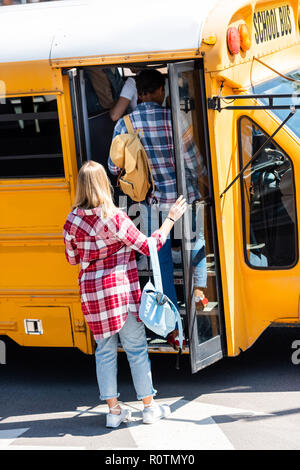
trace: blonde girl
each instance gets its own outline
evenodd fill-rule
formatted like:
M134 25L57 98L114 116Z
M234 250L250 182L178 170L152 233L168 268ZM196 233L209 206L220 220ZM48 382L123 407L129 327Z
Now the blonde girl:
M121 408L118 402L117 373L117 357L118 337L127 355L138 400L143 402L143 422L149 424L170 414L168 405L157 405L153 399L156 392L153 386L144 325L139 319L138 315L141 293L135 256L135 250L149 257L148 238L138 230L126 213L116 207L113 201L111 185L103 166L93 161L88 161L81 168L78 175L77 190L73 208L68 216L63 229L67 261L73 265L80 264L79 282L82 308L83 313L97 344L95 353L96 363L96 372L101 400L106 400L109 409L106 419L107 427L117 427L130 416L129 410ZM186 209L186 200L181 196L171 208L162 226L151 235L156 241L158 250L162 247L175 222L182 216Z

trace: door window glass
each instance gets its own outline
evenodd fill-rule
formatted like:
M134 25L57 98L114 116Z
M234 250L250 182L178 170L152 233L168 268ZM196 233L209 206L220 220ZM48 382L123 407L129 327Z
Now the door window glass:
M293 169L291 161L285 153L271 140L262 150L243 174L241 178L242 186L243 211L246 260L252 267L265 269L272 268L282 268L291 267L297 259L295 195ZM240 155L241 159L240 163L242 168L269 137L248 117L242 117L239 123L241 151Z
M185 281L188 285L188 291L191 295L191 310L195 315L194 320L197 333L197 341L198 345L209 342L206 346L205 354L209 357L219 354L219 316L213 241L212 232L211 207L209 203L208 166L206 151L204 143L204 128L201 119L201 110L199 70L178 72L179 109L177 115L179 138L181 142L180 169L183 190L188 202L189 209L185 215L184 243L183 247L186 254L188 268L185 274ZM218 338L216 343L210 340ZM204 304L200 299L205 296L203 300Z

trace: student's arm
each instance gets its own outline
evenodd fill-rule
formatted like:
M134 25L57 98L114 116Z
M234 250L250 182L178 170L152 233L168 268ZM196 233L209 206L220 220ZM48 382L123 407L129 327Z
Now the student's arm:
M114 122L120 119L124 114L128 107L130 103L130 100L124 97L120 96L118 100L115 105L111 109L109 113L111 118Z
M76 243L74 238L68 231L68 227L67 229L68 224L66 223L63 230L64 239L65 247L65 255L68 262L72 265L74 265L79 264L80 260L80 256L78 252Z
M128 77L121 91L119 99L111 109L110 112L110 116L113 121L116 121L122 117L125 113L129 105L135 96L137 100L137 93L136 84L134 78Z
M130 218L123 212L119 211L117 215L110 221L111 226L107 227L114 233L116 237L126 245L147 256L150 255L147 237L141 232L137 228ZM159 250L165 242L175 222L181 218L187 207L186 201L181 195L171 208L167 217L159 229L152 233L151 237L155 238L157 241L157 249Z

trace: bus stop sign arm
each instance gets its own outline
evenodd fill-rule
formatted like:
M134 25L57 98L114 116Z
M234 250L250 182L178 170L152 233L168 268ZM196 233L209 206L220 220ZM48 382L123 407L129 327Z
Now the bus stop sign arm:
M268 137L268 138L255 153L234 179L226 188L221 194L220 197L221 199L223 196L243 174L244 172L256 157L261 151L268 143L279 131L288 121L296 112L296 107L291 106L290 109L291 110L289 114L285 119L274 132L271 136Z
M282 104L284 105L277 104L275 105L273 101L275 99L291 99L300 98L300 94L253 94L249 95L234 95L224 96L218 95L208 99L208 109L216 110L220 112L223 110L255 110L259 109L261 110L290 109L293 107L289 104ZM231 103L237 100L244 100L247 99L264 99L268 100L268 104L244 105L229 105L226 102L228 99ZM221 107L221 101L228 105L227 106ZM300 105L294 105L294 109L299 109Z

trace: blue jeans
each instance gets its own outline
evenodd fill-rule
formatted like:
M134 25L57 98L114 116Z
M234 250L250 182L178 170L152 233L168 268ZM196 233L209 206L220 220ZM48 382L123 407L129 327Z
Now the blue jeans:
M204 211L203 207L199 207L198 209L194 208L192 210L192 231L195 235L192 246L192 256L193 276L194 286L203 288L207 287L207 274L206 253L205 249L204 226Z
M192 207L189 216L189 222L192 236L191 245L191 262L193 270L193 282L194 286L205 288L207 285L207 269L204 230L204 206L198 205ZM177 296L174 281L172 253L172 238L175 230L172 230L166 242L158 252L158 254L161 270L161 274L164 293L172 300L175 306L177 305ZM142 231L150 236L152 232L158 228L168 214L168 211L155 206L144 205L147 210L146 215L143 208L142 220L147 219ZM159 220L158 213L159 209L163 220Z
M130 365L131 373L138 400L146 397L155 395L157 391L153 389L150 361L148 355L147 343L144 324L139 322L130 312L126 321L121 330L116 334L107 338L96 340L97 346L95 353L96 365L96 371L101 400L105 400L119 396L117 385L117 358L118 336L125 351Z
M177 305L177 295L174 283L174 269L172 257L172 241L173 230L172 230L164 245L160 249L158 252L158 256L160 265L163 290L164 294L168 296L176 307ZM156 230L158 229L168 214L168 210L161 209L155 205L150 206L142 203L148 212L145 214L143 209L140 210L143 212L141 217L144 223L142 230L148 237ZM161 213L162 219L160 222L159 218L159 213ZM148 220L145 220L146 216Z

